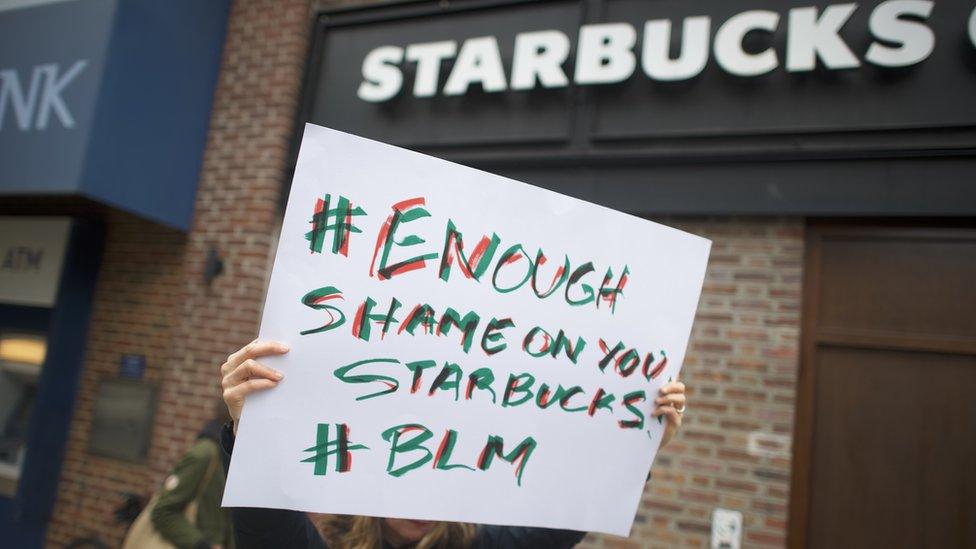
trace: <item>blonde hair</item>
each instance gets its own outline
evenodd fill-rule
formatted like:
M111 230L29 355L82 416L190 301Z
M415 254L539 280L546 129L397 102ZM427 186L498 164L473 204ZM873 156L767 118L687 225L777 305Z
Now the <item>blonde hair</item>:
M383 519L375 517L340 515L310 515L314 525L330 547L337 549L381 549L383 545ZM431 530L420 540L412 546L416 549L450 549L470 547L474 538L475 528L472 524L451 522L437 522Z

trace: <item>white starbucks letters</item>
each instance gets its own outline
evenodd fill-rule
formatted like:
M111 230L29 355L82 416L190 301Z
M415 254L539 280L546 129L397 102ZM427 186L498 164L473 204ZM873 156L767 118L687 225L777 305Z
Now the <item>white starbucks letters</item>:
M538 31L518 34L515 39L515 53L513 59L511 89L516 90L523 90L535 88L537 80L544 88L564 87L568 85L568 79L562 67L570 52L570 41L566 35L557 31Z
M825 67L832 69L854 68L860 66L860 62L844 41L839 35L841 29L856 9L858 5L852 3L829 6L818 15L816 8L797 8L790 11L786 70L793 72L814 70L817 56Z
M742 45L745 35L754 31L774 32L777 28L779 21L779 14L768 10L755 10L742 13L732 17L720 27L716 34L715 41L715 51L716 61L725 71L738 76L757 76L774 70L778 64L777 53L770 47L758 53L752 53L746 52Z
M419 97L429 97L436 94L439 77L439 69L443 60L454 57L457 49L456 41L440 41L434 42L410 45L406 50L406 59L417 64L414 86L414 96Z
M366 102L384 102L403 92L404 68L415 74L411 94L418 98L464 95L473 87L489 93L518 90L567 87L571 78L577 85L603 85L627 81L637 72L638 60L644 77L659 81L679 81L694 78L706 68L710 55L721 70L739 77L755 77L781 69L791 73L812 71L819 66L827 70L848 70L860 67L864 62L881 67L905 67L925 61L935 48L935 34L926 22L936 4L930 0L887 0L870 9L867 27L872 41L860 59L840 34L860 5L854 2L792 8L783 13L769 10L746 10L719 22L706 15L689 16L679 21L657 19L645 21L640 29L629 23L615 22L582 25L575 37L551 28L517 33L509 49L501 47L495 35L401 45L382 45L370 51L362 61L362 80L356 95ZM743 45L747 36L756 33L767 35L760 50ZM976 47L976 11L965 30ZM680 25L680 48L671 55L672 35ZM507 52L511 51L510 74L506 74Z
M655 80L666 81L686 80L698 75L706 66L709 54L710 17L705 16L688 17L683 21L681 48L677 58L672 59L669 55L672 24L670 20L650 20L645 23L643 45L641 58L643 70L647 76Z
M976 46L976 8L974 8L971 14L969 21L968 29L970 40L975 48Z
M464 42L458 55L454 67L444 87L444 95L460 95L465 93L471 84L479 83L486 92L504 91L506 87L506 79L498 47L497 41L494 37L488 36L469 39Z
M579 46L577 55L575 81L581 84L594 84L619 82L627 79L633 72L636 65L636 59L632 49L636 42L636 31L631 25L624 23L613 23L611 24L589 25L581 27L579 35Z
M384 46L372 50L364 59L362 72L364 79L357 92L358 97L366 101L375 102L380 102L388 100L396 96L402 86L403 76L400 70L394 65L401 62L403 58L403 48L392 46Z
M935 36L932 30L922 23L901 18L905 15L924 19L930 16L934 2L919 0L894 0L881 5L873 11L869 21L869 27L873 35L881 40L898 45L897 47L889 47L880 42L874 42L867 51L866 60L878 66L895 67L909 66L921 62L929 56L935 47Z

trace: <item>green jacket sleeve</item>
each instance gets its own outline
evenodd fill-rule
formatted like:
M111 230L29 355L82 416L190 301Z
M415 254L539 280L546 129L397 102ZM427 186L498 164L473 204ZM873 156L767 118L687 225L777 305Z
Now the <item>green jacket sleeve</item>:
M163 538L180 549L210 548L210 544L199 530L184 517L185 509L194 499L200 490L200 484L204 479L211 460L217 459L212 451L212 445L205 444L201 441L196 444L180 459L172 473L164 482L155 506L152 511L151 518L156 529Z

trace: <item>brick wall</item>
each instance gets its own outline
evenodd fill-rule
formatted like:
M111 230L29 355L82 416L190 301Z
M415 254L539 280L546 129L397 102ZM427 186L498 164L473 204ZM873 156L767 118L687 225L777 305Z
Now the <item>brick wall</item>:
M743 547L783 547L785 542L791 462L790 457L797 369L803 244L803 225L800 219L717 219L694 221L670 218L662 222L713 240L713 249L682 378L689 388L689 404L680 433L656 459L630 539L590 535L584 547L638 548L642 547L709 546L711 513L716 506L743 512Z
M165 383L176 301L180 288L180 264L185 244L185 235L123 213L113 213L106 219L106 239L104 255L94 294L87 345L53 515L47 533L48 546L63 547L69 540L96 534L106 540L119 540L123 529L115 523L113 511L122 501L121 492L147 493L158 479L146 466L91 455L87 452L89 432L99 383L103 378L117 378L121 354L145 354L147 364L145 379L158 384ZM155 434L163 431L157 424Z
M119 214L109 217L107 249L97 284L84 368L53 517L48 527L46 543L50 547L62 547L69 539L96 534L111 546L118 545L125 531L114 522L113 509L123 501L120 492L150 493L156 487L213 412L219 393L218 367L229 353L256 336L279 216L279 197L285 174L306 53L310 7L305 0L236 0L232 6L196 202L195 222L188 236ZM87 455L88 434L98 379L116 376L122 353L146 354L148 365L146 378L161 384L148 467ZM202 275L209 247L215 247L224 259L225 273L208 286Z
M174 331L169 369L170 381L163 389L157 422L161 431L152 449L154 469L167 471L193 439L201 417L207 417L220 395L218 369L229 353L256 337L280 211L280 195L289 157L309 29L309 7L305 0L238 0L233 3L196 202L195 217L183 263L178 324ZM203 274L209 248L213 247L224 260L224 273L207 286Z

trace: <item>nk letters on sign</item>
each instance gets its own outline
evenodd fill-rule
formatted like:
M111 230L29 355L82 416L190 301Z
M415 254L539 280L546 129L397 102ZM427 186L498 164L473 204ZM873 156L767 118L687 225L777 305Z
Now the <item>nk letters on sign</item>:
M664 427L651 414L659 387L679 375L704 277L710 242L693 235L529 185L406 150L308 124L302 142L263 316L260 338L288 343L290 353L263 361L286 376L275 389L249 396L239 428L224 501L227 506L272 507L316 512L575 529L628 535Z

